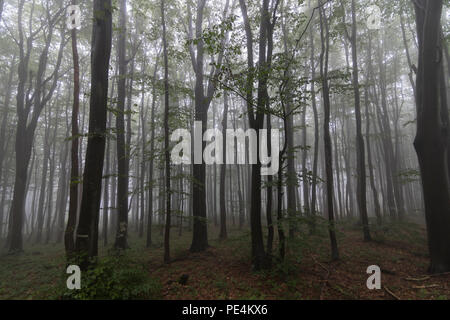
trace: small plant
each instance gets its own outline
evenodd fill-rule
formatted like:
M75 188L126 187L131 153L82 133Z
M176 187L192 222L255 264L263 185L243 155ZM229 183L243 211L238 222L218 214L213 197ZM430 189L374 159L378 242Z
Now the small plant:
M81 280L81 289L75 290L64 289L61 295L61 299L75 299L79 300L96 299L111 299L115 300L124 299L160 299L161 284L157 281L149 277L142 264L137 264L124 254L113 254L100 261L95 265L82 273Z

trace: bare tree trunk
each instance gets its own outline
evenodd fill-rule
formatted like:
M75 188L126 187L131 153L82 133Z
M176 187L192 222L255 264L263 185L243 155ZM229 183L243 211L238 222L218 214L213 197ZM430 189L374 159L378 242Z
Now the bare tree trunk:
M103 243L106 247L108 243L109 223L110 202L109 195L109 186L111 170L110 169L110 163L111 143L109 138L107 141L105 161L106 165L104 173L105 177L104 180L103 211ZM112 125L112 113L109 113L107 123L111 127Z
M203 163L197 165L194 161L193 170L194 185L193 192L193 238L190 250L194 252L204 251L208 247L207 230L206 195L206 169ZM202 125L201 133L202 137L206 129L207 121L207 111L209 106L204 95L203 72L203 41L201 40L202 34L203 11L205 6L206 0L199 0L197 5L196 28L196 36L198 40L197 47L197 54L195 64L193 64L194 70L196 74L195 92L195 121L201 121ZM201 150L204 150L205 144L203 141Z
M153 207L153 197L154 183L153 179L154 169L154 148L155 130L155 123L156 89L156 77L158 65L158 57L155 64L153 75L152 86L152 94L151 117L151 126L150 149L150 155L151 157L149 161L148 191L148 204L147 225L147 229L146 248L150 247L152 243L152 233Z
M141 132L141 158L139 182L140 205L139 212L140 212L139 219L139 225L138 232L139 238L142 238L144 234L144 221L146 208L145 207L145 186L146 166L145 162L147 134L146 130L146 126L148 107L144 114L145 94L145 84L143 81L141 89L141 105L140 110ZM144 59L142 68L145 74L146 68L146 64Z
M119 23L119 30L117 47L118 53L118 65L119 71L118 88L117 115L116 119L117 141L118 180L117 187L117 198L118 220L115 243L114 247L118 249L124 249L128 248L127 238L128 228L128 186L129 164L127 157L125 137L125 125L124 117L125 109L126 87L127 66L126 57L126 31L127 11L126 0L120 0Z
M226 134L224 134L223 142L223 163L220 167L220 188L219 192L220 200L220 230L219 239L223 240L227 239L227 231L226 222L227 214L226 212L225 193L226 165ZM224 95L224 107L222 123L222 132L226 133L227 128L228 110L228 94L225 90Z
M314 233L315 229L316 202L317 186L317 177L319 142L319 121L317 108L316 101L315 82L316 72L316 68L314 59L315 53L314 44L313 29L314 28L310 27L309 37L311 50L310 57L311 72L311 76L313 80L311 83L311 97L313 113L314 121L314 144L313 167L312 172L311 193L310 228L310 233Z
M164 263L170 263L170 239L171 217L171 197L170 174L171 176L170 167L169 135L169 93L168 70L168 58L167 45L166 32L165 9L165 0L161 0L162 31L163 35L163 45L164 67L164 99L165 103L164 116L164 139L165 161L165 179L166 183L165 187L166 193L166 217L164 239Z
M331 257L333 261L339 259L339 255L336 238L334 218L333 197L333 180L332 157L332 148L329 128L330 116L330 106L328 80L328 62L329 40L328 22L323 8L318 9L320 13L321 37L322 49L320 57L320 66L322 82L322 91L324 107L324 150L325 158L326 180L326 187L327 207L329 223L329 232L331 247Z
M442 107L440 100L440 94L439 75L442 65L442 59L435 60L437 56L441 57L441 53L437 55L437 50L441 51L439 38L440 24L440 19L443 5L442 0L424 1L415 1L417 31L419 40L419 64L416 85L418 113L417 118L417 132L414 144L419 160L424 195L425 209L428 237L428 243L431 261L429 269L430 273L440 273L450 271L450 221L450 188L447 159L448 149L448 131L444 129L441 117Z
M382 221L380 204L379 201L378 192L375 184L371 150L370 141L370 129L371 119L369 109L369 101L368 84L365 85L364 92L365 107L366 121L366 130L367 152L368 159L369 179L373 197L375 212L378 224L381 225ZM369 33L369 40L368 59L371 60L371 37ZM367 75L366 80L368 81L370 75Z
M355 103L356 131L357 161L357 174L358 178L357 183L357 191L359 212L361 217L361 221L363 226L364 241L371 241L371 237L369 227L366 198L366 181L365 158L365 150L364 141L362 133L362 126L361 113L358 71L358 66L356 42L357 31L356 28L356 9L355 0L352 0L351 4L352 10L352 30L351 37L352 51L353 83Z
M272 217L273 199L273 192L272 188L273 178L270 174L267 177L267 188L266 186L267 200L266 213L268 233L267 244L267 254L270 264L272 254L274 234L274 229ZM267 125L266 126L268 134L267 135L267 148L268 154L272 155L271 138L270 133L272 129L271 122L271 118L270 114L266 114L266 121Z
M56 202L57 204L57 217L58 215L57 227L56 242L58 243L62 242L64 234L65 218L67 203L67 197L69 182L67 176L67 160L69 153L69 146L68 142L65 142L60 158L62 158L60 164L60 176L58 186L58 198ZM65 136L69 136L70 132L70 128L68 120L68 112L66 112L67 116L66 117L67 127Z
M108 88L108 74L112 37L112 15L111 0L94 0L93 13L94 20L92 34L91 69L91 87L89 121L89 136L87 144L86 157L83 179L83 190L80 214L75 247L80 259L79 267L83 270L87 269L90 262L89 258L97 256L97 244L98 238L95 237L95 230L98 230L98 224L101 195L102 178L105 148L105 140Z
M54 123L53 134L51 143L52 153L50 160L50 168L48 185L47 190L48 188L47 214L46 227L46 233L45 244L48 244L50 242L52 233L51 226L52 228L51 221L52 214L53 208L53 190L54 178L56 162L56 145L57 133L59 121L59 116L58 118L59 110L59 103L57 99L56 103L55 114L55 119Z
M79 59L77 45L77 33L75 28L71 30L72 50L72 54L74 70L74 86L73 97L72 120L71 124L72 128L71 151L71 170L69 198L69 209L67 226L65 232L64 241L67 259L70 259L75 249L75 242L74 237L76 221L78 209L78 201L79 195L78 191L80 178L80 170L78 161L79 147L79 133L78 124L79 102L80 85L79 80ZM72 0L72 4L76 6L76 0Z

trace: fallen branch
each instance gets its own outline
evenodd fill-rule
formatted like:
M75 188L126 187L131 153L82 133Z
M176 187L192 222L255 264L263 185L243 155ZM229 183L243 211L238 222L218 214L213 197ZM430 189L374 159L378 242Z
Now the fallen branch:
M410 281L423 281L428 280L432 277L437 277L441 276L448 275L450 274L450 272L444 272L446 273L441 273L426 275L420 276L419 278L415 278L411 277L405 278L405 280Z
M412 288L416 289L420 289L435 288L440 286L437 284L432 284L431 285L427 285L413 286Z
M432 277L436 277L446 275L450 275L450 272L443 272L445 273L441 273L431 274L428 276Z
M316 259L312 254L311 256L315 263L322 267L326 272L327 270L328 275L330 273L329 269L324 266L323 264L316 260Z
M408 277L410 278L405 278L405 280L410 281L424 281L430 279L430 276L424 276L420 278L416 278Z
M383 289L392 297L397 300L401 300L398 296L391 291L388 287L384 286L383 285Z

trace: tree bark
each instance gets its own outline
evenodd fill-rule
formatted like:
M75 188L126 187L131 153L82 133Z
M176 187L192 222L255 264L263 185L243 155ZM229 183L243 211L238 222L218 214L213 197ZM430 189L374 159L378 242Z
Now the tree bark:
M355 0L352 0L351 4L352 10L352 31L351 36L352 52L353 82L355 105L356 129L357 162L357 174L358 178L357 183L357 194L359 211L363 228L364 241L371 241L371 237L369 227L368 216L367 212L366 183L365 156L365 150L364 141L362 133L362 125L361 114L360 97L358 73L359 75L358 66L356 40L357 33L356 26L356 9Z
M450 217L450 188L447 159L448 149L448 129L442 121L441 112L439 75L442 63L442 54L439 37L440 25L440 19L443 5L442 0L424 1L415 1L417 31L419 40L419 62L416 86L418 111L417 118L417 131L414 143L419 161L424 197L425 209L430 257L429 273L440 273L450 271Z
M127 11L126 0L120 0L119 23L119 30L117 47L118 53L118 66L119 70L117 108L116 126L117 134L117 157L118 169L117 198L118 220L115 243L114 247L118 249L126 249L128 246L127 242L128 224L128 180L129 162L127 158L125 135L125 123L124 119L126 91L127 64L126 59L126 31Z
M85 165L83 179L83 190L78 228L75 246L75 249L79 256L80 262L79 266L82 270L86 270L90 263L89 258L97 256L97 247L96 243L98 240L95 236L95 230L98 229L98 223L101 195L102 178L105 148L106 135L106 125L108 82L108 73L111 49L112 35L112 14L111 0L94 0L93 13L94 20L92 32L91 73L91 87L89 119L89 135L87 144Z
M220 196L220 230L219 239L223 240L227 239L227 230L226 221L227 213L226 215L225 192L226 167L226 135L225 133L222 141L223 145L223 163L220 167L220 192L219 190ZM222 132L226 133L227 128L228 112L228 94L225 90L224 95L224 107L222 123Z
M170 168L169 134L169 93L168 70L168 60L167 43L166 32L165 9L165 0L161 0L162 29L163 43L164 69L164 100L165 104L164 115L164 139L165 161L165 181L166 203L166 215L164 239L164 263L170 263L170 239L171 217L171 192L170 177L171 173Z
M320 57L320 66L322 82L322 91L324 107L324 122L323 126L324 130L324 150L325 160L326 182L326 196L329 225L328 225L331 247L331 257L333 261L339 259L339 255L336 238L334 217L333 196L333 180L332 157L332 149L330 133L330 104L328 78L328 62L329 40L328 22L323 8L318 9L320 13L321 37L322 49Z

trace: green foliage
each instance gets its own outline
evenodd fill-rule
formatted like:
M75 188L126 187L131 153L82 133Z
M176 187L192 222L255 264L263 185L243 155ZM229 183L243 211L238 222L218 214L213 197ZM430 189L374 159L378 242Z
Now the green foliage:
M157 280L150 278L143 265L137 264L124 254L113 254L100 261L93 267L82 273L81 280L81 290L74 290L64 289L61 298L66 299L88 300L91 299L111 299L115 300L124 299L158 299L161 295L161 284Z
M394 221L396 222L384 223L383 225L379 226L375 224L370 226L372 231L374 240L381 242L403 241L407 241L419 245L426 245L426 240L420 230L420 227L416 223L405 221Z

